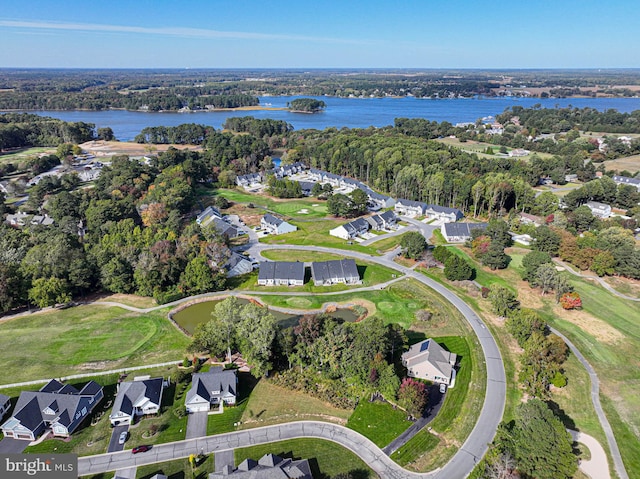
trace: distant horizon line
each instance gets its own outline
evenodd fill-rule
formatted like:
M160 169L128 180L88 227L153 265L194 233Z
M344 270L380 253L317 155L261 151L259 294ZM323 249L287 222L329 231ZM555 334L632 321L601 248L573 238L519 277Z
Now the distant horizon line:
M320 71L381 71L386 72L409 71L473 71L496 72L527 71L561 71L572 72L581 71L600 72L623 71L640 71L640 67L539 67L69 67L57 66L53 67L33 66L2 66L0 71L13 70L109 70L113 71L132 70L141 70L204 71Z

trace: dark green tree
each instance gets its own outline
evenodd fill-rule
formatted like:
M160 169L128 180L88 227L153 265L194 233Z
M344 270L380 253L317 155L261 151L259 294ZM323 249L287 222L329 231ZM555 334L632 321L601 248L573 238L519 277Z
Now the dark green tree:
M500 242L492 240L486 252L481 257L482 264L489 267L493 270L506 268L511 261L511 257L504 252L504 248Z
M559 250L561 239L560 235L551 228L543 225L537 228L533 234L534 241L532 248L536 251L545 252L552 256L557 256Z
M514 310L518 307L519 303L516 294L510 289L504 286L497 284L493 284L490 288L488 298L491 303L493 312L502 317L506 317Z
M402 253L405 257L409 258L416 259L420 258L426 249L427 243L424 237L420 232L413 231L407 233L402 236L401 243Z
M474 270L469 263L462 258L456 255L452 255L444 262L444 274L447 279L453 281L460 281L472 279L474 275Z
M530 282L535 280L535 274L540 265L550 263L552 262L551 256L547 252L539 251L532 251L524 256L522 260L522 266L524 270L522 274L523 279Z

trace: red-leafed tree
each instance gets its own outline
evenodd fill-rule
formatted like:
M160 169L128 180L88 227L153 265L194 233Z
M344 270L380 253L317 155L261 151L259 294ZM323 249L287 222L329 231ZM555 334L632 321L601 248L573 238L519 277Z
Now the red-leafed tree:
M420 417L427 403L428 394L424 383L411 378L404 378L401 384L398 393L398 404L402 407L412 416L416 417Z
M559 301L561 305L565 310L578 309L582 307L582 302L580 296L577 292L570 292L564 294L560 297L560 301Z

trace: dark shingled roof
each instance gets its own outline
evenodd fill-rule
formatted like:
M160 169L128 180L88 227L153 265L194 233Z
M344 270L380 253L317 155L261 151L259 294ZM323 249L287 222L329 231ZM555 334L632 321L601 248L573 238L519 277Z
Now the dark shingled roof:
M351 259L343 259L321 262L313 262L311 265L312 276L315 282L316 281L326 282L336 278L343 278L346 280L359 280L360 278L355 260Z
M283 220L272 215L267 213L268 214L265 214L263 218L265 222L276 227L283 223Z
M160 404L164 378L154 378L120 383L119 388L113 407L113 413L121 411L131 415L133 409L133 405L144 396L151 402L155 404Z
M446 236L471 236L471 230L478 228L486 229L488 223L446 223L443 225L445 230Z
M234 479L313 479L313 477L308 460L304 459L300 460L284 459L278 456L271 454L267 454L258 461L249 458L245 460L239 465L235 471L228 469L210 474L208 479L222 479L228 477Z
M259 270L258 280L267 280L271 279L276 280L289 280L304 281L304 263L300 262L261 262Z

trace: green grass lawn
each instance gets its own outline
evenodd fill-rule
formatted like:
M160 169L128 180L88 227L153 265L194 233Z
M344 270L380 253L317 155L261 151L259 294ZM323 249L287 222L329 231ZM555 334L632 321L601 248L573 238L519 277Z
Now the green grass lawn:
M386 252L394 249L399 246L403 238L408 232L400 235L388 237L389 238L384 238L374 242L369 246L376 248L378 252Z
M447 391L442 407L438 414L429 425L438 436L434 435L426 428L422 429L419 433L391 456L397 462L402 465L410 465L420 471L432 470L445 464L458 449L454 444L461 444L471 431L482 408L486 378L486 372L481 365L479 347L475 338L473 346L469 345L469 340L463 337L433 337L436 341L450 351L456 353L459 357L455 387ZM446 439L442 442L439 437ZM424 448L430 446L429 450Z
M331 302L347 303L363 300L371 315L379 316L389 323L397 323L408 329L415 321L415 315L418 310L427 309L432 313L432 319L427 322L422 322L415 326L430 331L444 331L439 334L464 335L467 327L459 312L449 303L431 289L414 280L402 280L387 287L383 290L347 293L331 296ZM260 296L260 300L268 305L287 308L318 309L327 301L327 297L317 296L298 297L276 296Z
M26 148L15 151L11 153L7 153L0 155L0 164L4 163L17 162L22 161L26 159L33 158L37 157L40 153L55 153L56 149L49 147L33 147L31 148Z
M258 460L265 454L272 453L282 457L298 459L309 459L314 478L320 479L333 477L339 474L353 473L352 477L364 479L378 477L363 461L350 451L332 442L319 439L296 439L254 446L246 448L235 449L235 460L237 465L247 458Z
M166 317L167 309L145 314L137 314L115 307L91 306L79 306L72 308L24 316L0 323L0 350L4 352L0 358L0 369L12 372L2 377L2 382L17 382L54 377L62 377L76 373L106 370L161 362L181 358L189 342L188 338L174 327Z
M164 474L169 479L206 479L209 473L215 472L215 463L214 454L206 455L206 458L199 463L193 471L188 458L142 466L138 467L136 473L136 479L149 479L158 474Z
M374 255L378 255L375 244L369 247L360 245L357 241L352 241L350 245L348 241L328 234L330 230L348 222L346 219L339 220L329 219L325 219L321 221L292 221L291 223L298 227L297 231L283 235L269 235L260 239L261 242L269 244L283 244L313 246L335 248L340 249L357 251Z
M275 261L300 261L304 262L317 261L326 261L344 259L344 256L328 253L297 250L267 250L260 253L266 258Z
M238 396L236 406L225 407L222 414L213 414L208 416L207 431L208 435L218 434L230 432L237 430L244 412L256 386L257 380L251 374L238 372Z
M315 198L300 198L281 200L277 200L266 195L249 193L234 189L219 189L213 194L216 196L222 196L233 203L252 204L258 207L272 211L289 218L308 219L325 217L327 214L326 201Z
M394 409L389 403L377 402L370 402L365 399L360 402L347 422L347 426L365 436L381 448L386 446L408 428L412 423L406 419L406 413L399 409Z

